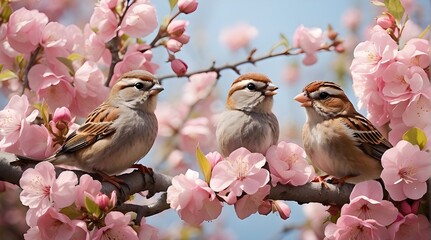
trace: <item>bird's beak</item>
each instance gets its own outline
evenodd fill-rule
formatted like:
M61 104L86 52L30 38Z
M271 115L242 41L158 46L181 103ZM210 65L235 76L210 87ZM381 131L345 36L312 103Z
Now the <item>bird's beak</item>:
M264 92L264 95L267 96L273 96L277 94L276 89L277 91L278 87L271 83L269 83L266 88Z
M150 90L150 96L154 96L158 94L159 93L165 89L159 84L155 84Z
M303 107L311 107L312 105L311 100L307 95L305 91L301 93L294 97L294 101L295 100L302 104L300 105Z

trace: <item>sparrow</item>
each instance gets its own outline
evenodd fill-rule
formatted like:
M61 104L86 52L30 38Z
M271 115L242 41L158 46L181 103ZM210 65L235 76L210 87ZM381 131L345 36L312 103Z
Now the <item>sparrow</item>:
M337 182L341 183L346 182L355 184L359 182L379 178L382 170L381 157L386 150L392 147L390 143L373 125L369 120L356 111L354 107L340 86L332 82L324 81L316 81L307 85L294 99L300 103L306 110L307 120L303 128L303 142L305 150L313 165L324 172L336 178Z
M278 143L279 133L279 124L276 116L272 113L273 97L277 92L278 87L274 85L268 77L259 73L248 73L238 77L232 84L226 102L226 110L221 114L216 127L216 136L221 153L225 157L235 150L241 147L245 147L250 151L265 154L267 150L270 146Z
M156 77L144 70L133 70L122 75L117 83L113 86L107 99L99 106L90 113L84 123L75 131L68 135L64 143L54 155L46 159L55 165L67 165L77 167L87 172L100 173L102 176L107 175L114 175L122 172L132 166L149 152L155 140L158 130L158 124L156 116L154 113L157 102L157 96L163 89Z

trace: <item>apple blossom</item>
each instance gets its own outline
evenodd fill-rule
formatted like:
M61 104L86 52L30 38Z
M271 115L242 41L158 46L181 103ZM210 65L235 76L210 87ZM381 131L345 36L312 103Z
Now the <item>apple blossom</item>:
M20 148L23 155L37 159L44 159L51 156L54 152L55 149L52 147L54 146L52 138L47 128L43 125L32 124L34 125L25 125L22 129L22 133L19 140ZM35 139L39 139L36 142Z
M34 121L37 116L39 112L38 110L31 110L28 100L27 96L25 95L22 96L14 95L10 100L8 104L0 112L0 137L1 135L0 146L1 148L5 148L10 146L16 143L22 133L22 127L26 124L30 124L30 122Z
M398 240L409 240L430 239L431 237L431 225L427 218L423 215L417 215L411 213L403 217L388 227L388 229L391 239Z
M179 59L175 59L171 61L171 67L174 72L177 76L184 76L186 74L188 67L188 66L183 60Z
M183 91L184 93L182 97L183 102L188 105L192 105L196 103L196 102L205 98L211 90L217 80L217 72L208 72L206 73L195 74L189 77L189 81L185 85Z
M337 221L336 225L332 223L328 224L325 229L325 239L329 240L342 239L361 239L378 240L389 239L389 233L387 229L383 226L379 224L374 220L370 219L365 220L349 215L345 215L340 217Z
M11 47L17 51L21 53L29 53L35 50L38 46L42 37L42 33L44 26L48 23L48 19L46 15L42 13L37 10L29 10L25 8L20 8L12 13L9 19L8 24L7 33L8 41Z
M307 162L306 158L306 154L304 150L297 145L293 143L289 143L282 141L276 145L272 145L267 151L266 155L266 159L268 163L271 176L271 183L274 187L277 183L286 184L290 184L296 186L305 184L313 179L315 175L314 168Z
M111 211L106 215L105 219L105 226L101 228L96 230L92 238L93 240L114 239L119 239L138 240L137 232L129 225L131 220L131 214L124 214L120 212L116 211Z
M85 61L76 71L74 77L74 84L77 94L79 94L84 98L88 97L92 97L98 99L100 104L106 97L108 90L104 85L105 77L102 71L98 67L96 63L91 61Z
M244 219L257 212L259 208L260 205L263 204L264 200L269 194L271 187L268 185L266 185L260 188L259 188L257 192L253 194L248 194L243 196L239 199L238 199L234 205L235 207L235 211L237 215L240 219Z
M27 206L31 209L40 209L45 211L52 206L56 209L59 209L71 205L75 199L76 188L75 186L78 181L77 176L72 171L63 171L56 179L54 167L51 163L44 161L37 164L34 169L30 168L25 171L24 172L20 180L20 185L23 190L20 194L20 199L23 205Z
M89 22L90 26L97 35L99 35L104 42L107 42L113 38L116 34L118 21L116 16L114 13L107 5L103 4L98 4L94 9L94 11L91 17Z
M325 43L325 40L322 29L318 28L307 28L302 25L300 25L295 31L293 38L294 46L300 48L304 51L305 55L304 59L302 61L304 65L312 65L317 62L316 53Z
M215 152L211 152L205 155L205 156L208 160L210 162L211 168L212 170L216 164L217 166L217 162L218 163L223 160L223 159L222 155L218 152L214 151Z
M382 162L383 169L381 176L392 199L399 201L409 198L415 200L421 198L427 191L426 181L431 177L431 155L427 152L421 151L417 145L413 145L407 141L401 140L396 146L388 150L383 154L381 162Z
M36 92L39 100L44 100L48 104L51 109L59 108L64 106L69 107L71 104L75 95L75 89L73 88L69 78L67 76L55 74L53 71L46 66L41 64L37 64L30 69L29 74L29 85L32 90Z
M85 230L81 228L76 226L81 221L77 220L72 221L65 215L59 212L51 207L41 216L38 218L37 225L39 229L41 237L44 239L73 239L77 237L83 235L87 237L88 233L84 222L80 225L85 227Z
M198 3L197 0L178 0L178 5L179 11L184 13L187 14L194 12L197 8L198 7Z
M90 196L94 198L99 194L102 188L101 182L93 179L90 175L86 174L85 174L81 176L79 180L79 184L76 186L75 203L78 209L85 206L85 197Z
M143 217L142 218L139 225L140 225L138 232L138 234L139 240L155 240L159 239L159 230L156 228L146 223L146 219L147 218Z
M216 218L220 215L222 208L222 204L216 197L216 195L204 180L199 179L199 173L189 169L186 173L175 176L172 180L172 185L167 190L167 201L173 209L177 210L181 219L192 225L198 225L204 221L212 220Z
M425 69L429 66L430 62L429 52L430 50L430 45L429 41L425 39L414 38L410 39L398 53L396 59L401 62L410 66L417 66L421 68Z
M177 38L181 37L184 33L189 23L188 21L184 20L178 20L176 19L169 23L166 30L171 38Z
M240 196L244 193L252 195L256 193L261 188L267 184L269 180L269 171L263 168L266 162L265 157L259 153L252 153L247 149L242 147L234 151L224 160L215 165L212 171L212 176L210 182L210 186L214 191L219 192L219 196L225 199L227 203L232 204L236 202L236 198Z
M145 2L136 2L131 5L125 15L120 27L121 30L132 37L139 38L144 37L148 35L155 30L158 24L157 19L156 9L152 6L150 2L143 1Z
M258 32L257 28L249 24L245 23L239 23L231 27L224 29L220 34L219 38L222 43L227 46L230 50L235 52L236 51L249 45L250 41L258 36Z
M175 53L180 51L182 46L183 46L183 44L177 40L173 39L169 39L166 43L166 48L170 51L174 53Z
M341 210L341 215L349 215L357 217L363 220L369 219L373 219L381 225L387 226L395 221L398 215L398 211L396 207L390 202L383 199L383 191L382 187L379 182L375 181L367 181L356 184L350 196L350 203L343 206Z

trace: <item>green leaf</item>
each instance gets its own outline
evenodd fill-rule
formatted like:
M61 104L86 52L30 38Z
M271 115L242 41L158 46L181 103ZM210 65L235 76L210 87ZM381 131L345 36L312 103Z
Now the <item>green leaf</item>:
M95 201L93 201L93 199L88 196L85 196L85 206L87 211L91 214L96 217L100 217L102 213L99 207Z
M33 107L39 111L41 115L45 125L48 125L49 123L49 107L47 103L45 102L41 103L35 103Z
M425 38L426 34L428 33L430 29L430 25L428 25L421 34L419 34L418 38L422 38L421 39Z
M17 78L17 77L16 73L15 73L10 70L4 70L6 71L2 71L0 74L0 81L3 81L15 78Z
M197 146L196 151L196 158L203 174L206 182L209 183L211 176L211 164L201 150L199 146Z
M394 16L397 21L400 22L404 14L405 9L404 8L400 1L401 0L385 0L384 3L389 12L390 13Z
M13 10L10 5L8 5L4 7L0 15L1 15L1 19L5 22L8 22L11 14L13 13Z
M177 4L178 0L169 0L170 7L171 11L174 9Z
M60 212L61 213L67 216L72 220L74 220L80 218L82 215L82 213L78 210L74 204L73 204L69 206L61 209Z
M73 76L75 75L75 71L73 65L73 61L71 59L63 57L57 57L58 60L66 66L69 70L70 75Z
M421 150L423 150L427 142L427 138L424 132L419 128L414 127L407 131L403 136L403 140L405 140L409 142L414 145L418 145L419 146Z
M77 53L73 53L71 54L66 58L73 62L74 61L78 60L83 58L83 56Z

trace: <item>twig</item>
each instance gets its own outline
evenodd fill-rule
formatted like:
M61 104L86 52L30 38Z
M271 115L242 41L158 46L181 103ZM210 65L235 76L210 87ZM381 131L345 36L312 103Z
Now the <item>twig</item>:
M30 89L29 85L28 76L30 70L35 64L39 53L42 48L40 45L31 53L29 60L29 61L25 69L23 77L23 88L21 94L24 94L25 89Z

